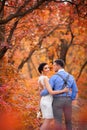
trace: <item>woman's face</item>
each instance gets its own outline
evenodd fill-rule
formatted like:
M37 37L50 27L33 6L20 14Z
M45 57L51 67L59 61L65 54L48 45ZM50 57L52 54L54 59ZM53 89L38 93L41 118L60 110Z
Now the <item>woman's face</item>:
M46 73L47 75L50 70L48 65L45 65L43 68L43 69L42 73L46 75Z

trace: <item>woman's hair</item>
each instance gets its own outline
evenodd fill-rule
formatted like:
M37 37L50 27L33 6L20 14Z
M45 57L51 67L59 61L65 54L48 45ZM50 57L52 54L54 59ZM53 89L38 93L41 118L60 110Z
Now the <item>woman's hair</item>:
M42 73L44 66L48 64L46 63L41 63L38 68L39 73Z

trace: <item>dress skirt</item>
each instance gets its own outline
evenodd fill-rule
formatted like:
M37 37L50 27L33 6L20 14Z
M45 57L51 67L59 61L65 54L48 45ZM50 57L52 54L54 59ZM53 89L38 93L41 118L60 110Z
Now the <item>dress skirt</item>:
M49 94L50 95L42 96L40 102L40 106L42 114L42 117L46 119L52 119L53 117L53 109L52 108L53 96Z

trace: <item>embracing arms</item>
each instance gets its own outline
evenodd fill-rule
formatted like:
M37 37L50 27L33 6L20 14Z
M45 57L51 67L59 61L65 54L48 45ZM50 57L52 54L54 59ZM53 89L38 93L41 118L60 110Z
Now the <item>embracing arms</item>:
M52 90L51 86L46 78L44 78L44 81L46 89L42 90L41 92L41 96L44 96L48 94L49 93L53 95L56 94L60 94L66 92L68 92L68 88L65 88L61 90L55 90L57 91Z

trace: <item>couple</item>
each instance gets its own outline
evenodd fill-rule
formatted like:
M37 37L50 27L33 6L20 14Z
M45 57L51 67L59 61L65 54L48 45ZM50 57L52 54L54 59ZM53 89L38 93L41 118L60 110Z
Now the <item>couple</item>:
M44 121L40 129L41 130L62 130L62 114L64 113L66 128L66 130L72 130L72 124L71 120L72 112L72 100L75 100L78 90L76 84L76 83L72 75L71 75L64 70L64 61L61 59L57 59L59 60L55 60L53 64L54 71L57 72L49 79L48 80L47 74L49 71L49 67L47 63L41 63L38 68L39 73L41 74L38 80L39 85L42 90L40 94L41 94L40 106L42 114ZM68 76L67 82L68 86L63 89L62 89L64 82L63 77L65 80ZM54 120L54 124L53 122Z

